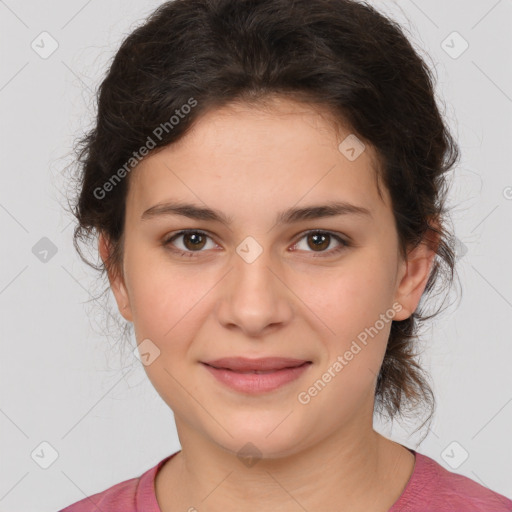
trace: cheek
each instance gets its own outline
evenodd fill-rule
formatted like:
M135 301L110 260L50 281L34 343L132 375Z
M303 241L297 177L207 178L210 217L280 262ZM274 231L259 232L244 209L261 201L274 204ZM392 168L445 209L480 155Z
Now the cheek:
M317 405L327 407L334 402L339 404L338 414L342 416L348 415L363 404L372 399L377 378L385 353L390 330L395 311L391 307L389 287L386 276L382 275L380 279L374 272L370 280L365 273L353 273L350 278L340 279L336 285L332 285L321 299L322 303L314 302L323 320L335 332L326 334L323 342L328 356L315 377L325 382L330 382L328 392L323 393ZM314 385L315 379L310 384Z
M189 312L196 306L208 289L208 284L205 280L205 275L198 270L194 270L193 265L184 264L178 265L168 260L164 248L148 248L138 247L133 243L130 248L132 253L127 254L125 266L128 279L129 291L132 308L134 326L140 330L149 330L160 337L165 335L182 318L186 319Z
M309 322L321 337L332 339L338 352L343 353L347 345L367 328L371 328L383 313L391 307L393 290L390 284L390 273L391 263L383 252L369 248L360 251L338 268L325 268L311 266L304 272L283 273L283 279L299 299L295 309L298 315L309 317ZM132 243L131 258L126 258L126 271L128 279L134 326L138 341L147 338L154 339L157 344L169 344L174 338L186 339L186 335L193 336L192 328L197 329L208 313L205 309L207 302L211 305L212 296L206 297L209 293L222 294L222 285L219 281L220 273L192 263L173 264L166 260L159 249L144 250ZM388 324L378 338L387 338ZM283 300L298 301L294 297L284 298L288 295L283 290Z
M340 356L344 359L343 369L339 374L344 373L346 385L366 385L360 380L364 372L368 378L362 380L367 383L377 376L385 353L391 325L395 312L392 307L393 291L389 284L389 278L387 267L383 265L382 261L375 258L360 259L358 264L348 267L344 272L332 277L323 289L323 293L317 292L310 300L322 322L329 326L325 339L326 348L328 352L329 366Z
M213 285L201 280L200 276L192 278L190 268L181 272L167 264L148 264L140 257L140 265L135 264L130 267L130 288L135 336L138 343L149 338L156 348L151 349L157 356L150 364L143 366L150 381L164 401L172 408L180 411L191 407L182 386L185 382L188 391L194 393L195 388L188 375L190 359L190 348L192 341L196 338L198 329L204 321L204 302L200 300Z
M374 258L361 258L349 265L320 279L312 280L307 295L309 304L318 316L338 334L343 334L358 328L362 329L374 324L376 320L392 306L394 288L390 286L389 271L382 261L378 261ZM303 293L307 293L305 287Z
M176 289L161 276L157 281L154 268L145 272L134 272L132 275L130 291L133 317L133 321L136 332L140 332L145 337L160 337L166 333L174 324L174 318L176 314L182 306L184 302L179 301Z

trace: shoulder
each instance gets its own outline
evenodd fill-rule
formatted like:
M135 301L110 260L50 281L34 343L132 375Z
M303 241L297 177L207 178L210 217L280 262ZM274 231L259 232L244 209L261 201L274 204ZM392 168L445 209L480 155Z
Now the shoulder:
M390 512L423 512L435 510L441 512L512 512L512 501L499 493L495 492L467 477L447 470L433 459L425 455L415 452L416 464L412 475L402 495Z
M90 496L74 503L59 511L60 512L97 512L99 509L103 512L110 512L122 510L124 512L160 512L156 499L154 483L157 472L172 455L170 455L162 460L138 477L132 478L116 484L103 491Z
M126 512L136 512L136 503L135 498L140 478L133 478L119 483L103 491L87 497L64 508L59 512L91 512L99 509L106 512L115 507Z

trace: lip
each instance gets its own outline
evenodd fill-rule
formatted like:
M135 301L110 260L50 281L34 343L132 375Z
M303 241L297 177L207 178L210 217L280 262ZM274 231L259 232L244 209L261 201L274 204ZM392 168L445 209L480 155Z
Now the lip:
M286 358L265 358L257 359L235 358L224 358L213 361L201 363L217 381L236 391L249 394L255 394L271 392L297 379L311 366L312 362L310 361Z
M298 367L308 361L299 359L276 357L272 357L258 358L254 359L241 357L227 357L204 362L203 363L213 367L232 370L240 372L280 370L286 368Z

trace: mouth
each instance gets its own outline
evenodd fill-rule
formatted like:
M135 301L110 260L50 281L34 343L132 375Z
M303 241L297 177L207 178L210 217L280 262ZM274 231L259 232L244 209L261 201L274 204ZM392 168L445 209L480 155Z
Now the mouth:
M286 358L264 358L258 359L236 358L224 358L201 363L219 382L236 391L249 394L269 392L281 387L293 381L303 374L312 363L312 361Z
M228 357L202 363L214 368L234 371L240 373L269 373L288 368L296 368L312 361L288 358L273 357L253 359L238 357Z

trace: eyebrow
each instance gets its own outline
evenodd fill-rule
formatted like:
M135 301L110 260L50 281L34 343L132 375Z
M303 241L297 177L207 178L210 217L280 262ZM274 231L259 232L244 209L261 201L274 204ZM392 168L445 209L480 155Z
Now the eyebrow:
M364 207L355 205L345 202L329 202L328 204L322 205L313 205L301 208L291 208L278 213L276 219L276 224L291 224L297 222L306 220L317 219L349 214L363 216L372 217L371 211ZM197 220L219 222L228 226L232 224L233 219L222 212L214 209L199 206L194 204L169 201L171 202L160 203L149 208L141 216L141 220L146 220L160 216L177 215Z

